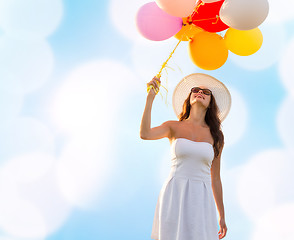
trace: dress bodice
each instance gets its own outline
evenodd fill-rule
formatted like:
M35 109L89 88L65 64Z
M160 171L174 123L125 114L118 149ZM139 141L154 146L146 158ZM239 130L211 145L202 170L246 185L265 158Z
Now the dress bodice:
M171 145L171 173L173 176L190 178L196 180L203 180L207 181L211 180L210 170L214 156L214 151L213 147L210 143L206 142L198 142L194 141L184 138L176 138Z

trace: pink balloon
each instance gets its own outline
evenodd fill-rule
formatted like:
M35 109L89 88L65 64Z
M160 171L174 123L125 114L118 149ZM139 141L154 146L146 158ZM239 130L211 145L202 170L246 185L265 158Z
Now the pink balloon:
M181 30L183 20L179 17L172 16L168 14L159 8L155 2L151 2L142 6L137 13L136 18L137 27L140 33L146 38L150 40L156 41L160 41L165 40L175 35L179 31Z

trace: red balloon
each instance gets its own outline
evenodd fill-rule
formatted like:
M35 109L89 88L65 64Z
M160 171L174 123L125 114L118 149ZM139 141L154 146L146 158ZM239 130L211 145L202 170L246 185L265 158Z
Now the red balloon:
M209 3L205 3L200 0L199 0L195 9L197 9L191 14L191 18L194 24L199 27L209 32L219 32L229 28L229 26L222 22L219 16L220 9L225 0L221 0L216 2Z

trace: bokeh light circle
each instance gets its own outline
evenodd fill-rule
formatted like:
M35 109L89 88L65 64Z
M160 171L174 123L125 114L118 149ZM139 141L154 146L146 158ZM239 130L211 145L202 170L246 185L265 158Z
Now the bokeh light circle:
M0 27L7 33L14 36L22 39L27 38L39 38L46 37L54 32L60 23L62 18L63 12L63 5L62 0L25 0L27 1L19 0L0 0Z
M146 39L139 33L139 32L136 25L136 15L141 6L151 1L147 0L111 0L109 4L109 16L110 14L111 21L116 29L126 38L132 41L151 41Z
M104 135L96 131L94 134L88 135L81 135L72 139L65 147L62 152L57 167L57 177L60 188L65 199L70 205L85 209L93 208L102 196L102 194L109 181L111 176L116 169L113 164L113 160L110 153L111 149L111 139L110 135L114 133L109 132L109 135Z
M232 103L231 107L230 112L227 117L222 124L223 128L223 132L225 137L225 146L230 146L234 144L239 141L245 132L248 122L248 108L243 97L241 95L237 90L231 87L228 87L231 94L232 99Z
M13 157L0 167L0 190L1 194L0 203L0 226L3 231L8 234L15 237L34 239L37 238L44 238L58 229L62 226L69 215L71 209L62 196L56 181L56 174L55 167L56 161L54 157L40 152L33 152Z
M34 118L28 117L20 117L13 120L10 124L0 127L0 146L1 144L0 152L0 156L3 162L9 158L15 156L32 152L41 152L51 154L55 154L55 138L50 129L45 124Z
M294 70L293 66L294 58L294 38L291 39L293 40L290 40L286 47L283 55L279 63L279 71L281 78L281 80L286 90L294 97L294 80L293 82L294 76Z
M133 92L136 92L139 87L139 82L128 68L122 64L112 61L103 60L86 63L81 65L69 73L63 82L58 87L49 106L51 117L57 128L66 133L72 135L91 131L96 128L101 129L98 125L113 126L115 119L114 118L125 102L126 99L131 96Z
M260 153L259 153L252 157L244 166L237 180L237 192L238 200L242 209L248 217L255 222L259 220L267 211L276 206L280 201L277 194L279 189L283 184L287 184L282 177L284 170L289 167L288 160L290 157L287 152L281 149L271 149Z
M294 6L294 2L291 0L284 0L282 5L280 0L268 0L270 8L269 9L269 13L267 17L266 22L271 23L283 23L294 19L294 11L293 13Z
M283 101L277 114L277 125L279 136L280 136L282 141L288 150L293 153L293 157L294 155L294 148L293 150L294 142L294 128L293 124L294 120L294 113L293 108L294 100L294 96L289 95Z
M261 239L274 240L278 239L289 240L293 239L293 224L294 206L294 202L289 202L289 203L278 206L274 208L269 211L260 219L256 225L255 230L252 235L252 240L259 240Z
M54 62L54 56L50 46L45 40L19 40L6 36L0 37L0 83L2 87L5 87L6 91L11 93L24 94L30 93L38 89L47 82L53 70Z

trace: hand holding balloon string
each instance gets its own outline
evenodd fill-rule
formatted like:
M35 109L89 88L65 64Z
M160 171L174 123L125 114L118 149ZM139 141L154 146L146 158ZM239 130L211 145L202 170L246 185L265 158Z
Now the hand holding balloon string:
M159 88L161 84L160 77L161 76L156 75L158 76L156 76L148 83L147 84L147 90L148 94L149 92L153 87L153 89L156 95L159 91Z

